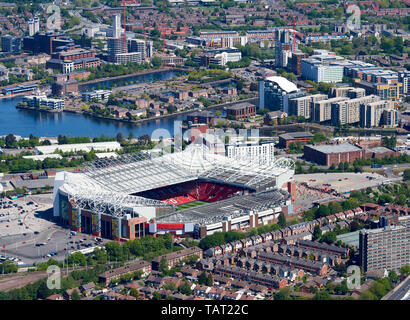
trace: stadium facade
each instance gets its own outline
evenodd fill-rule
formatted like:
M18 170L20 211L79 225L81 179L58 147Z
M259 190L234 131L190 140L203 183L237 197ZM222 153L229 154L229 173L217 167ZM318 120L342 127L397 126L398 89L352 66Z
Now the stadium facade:
M116 240L134 239L149 234L155 235L169 232L177 236L189 234L197 239L218 231L239 230L266 224L273 221L281 211L291 215L293 211L291 201L294 195L295 185L293 181L294 165L292 160L283 158L275 159L264 157L249 157L242 154L232 158L212 153L205 145L193 143L182 151L155 156L146 152L107 159L107 157L86 165L81 172L58 172L55 180L54 191L54 216L73 230Z

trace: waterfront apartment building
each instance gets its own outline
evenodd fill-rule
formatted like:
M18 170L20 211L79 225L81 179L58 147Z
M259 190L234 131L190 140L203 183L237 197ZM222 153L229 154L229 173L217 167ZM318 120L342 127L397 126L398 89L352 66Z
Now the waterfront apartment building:
M128 53L123 53L117 54L114 56L114 60L113 62L117 64L125 64L131 62L140 64L142 62L141 53L139 52L130 52Z
M323 122L330 121L331 119L331 109L332 103L334 103L346 100L346 98L342 97L335 97L337 98L324 99L326 100L321 100L312 104L313 108L311 116L312 121L319 122Z
M370 95L361 98L351 99L347 99L343 101L336 101L331 104L331 124L335 126L340 125L358 123L360 120L360 106L364 104L375 102L380 100L379 96L374 95Z
M306 118L307 119L311 119L312 107L316 102L328 99L328 96L324 94L316 94L314 95L306 96L289 99L289 103L288 114L291 115L302 116Z
M359 243L360 263L364 271L381 270L397 270L410 263L410 227L405 225L399 225L395 226L387 226L383 228L370 230L362 230L359 235Z
M391 109L387 109L383 110L382 119L382 123L384 127L391 127L389 128L397 127L398 125L398 113L396 109L390 108Z
M268 109L274 111L280 110L288 113L288 103L290 99L295 98L306 95L306 93L300 91L295 84L283 77L277 76L268 77L263 81L259 81L259 109Z
M382 116L385 110L392 109L393 105L392 106L392 101L382 100L366 104L362 104L360 107L360 126L368 128L373 127L378 127L385 124ZM391 113L389 117L392 117ZM394 123L390 123L391 126ZM394 113L393 116L394 119Z
M27 103L28 106L35 107L44 107L49 108L55 110L60 110L64 109L64 107L65 103L63 99L57 99L49 98L48 99L46 95L33 95L29 96L25 96L23 100L23 102Z
M88 101L94 99L105 102L109 100L108 99L112 92L111 90L93 90L95 91L83 92L82 95L82 100L84 101Z
M362 88L357 88L346 86L335 86L337 87L332 87L330 90L330 96L333 97L344 97L352 99L364 97L366 94L365 90Z

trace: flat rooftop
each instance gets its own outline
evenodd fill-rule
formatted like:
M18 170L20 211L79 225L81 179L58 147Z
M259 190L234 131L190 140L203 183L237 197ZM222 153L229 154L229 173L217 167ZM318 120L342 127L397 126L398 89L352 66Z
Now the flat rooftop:
M312 146L308 146L308 147L320 152L328 154L337 153L351 152L358 151L362 150L362 149L358 147L348 143L342 143L342 144L322 145Z
M288 133L284 133L286 134L279 135L279 137L285 139L285 140L289 140L298 138L313 137L313 136L314 135L309 132L290 132Z

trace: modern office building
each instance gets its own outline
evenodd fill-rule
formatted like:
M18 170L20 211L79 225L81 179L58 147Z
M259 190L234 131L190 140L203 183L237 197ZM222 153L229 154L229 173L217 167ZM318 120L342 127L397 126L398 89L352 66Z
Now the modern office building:
M151 58L152 56L153 46L153 42L151 41L146 41L139 39L128 39L127 42L128 48L128 52L137 52L141 53L141 58L144 62L147 58Z
M301 63L302 77L306 79L314 81L318 83L322 82L329 83L335 83L342 82L344 69L340 62L345 60L344 58L334 55L325 53L311 56L309 59L302 59Z
M20 54L21 52L21 38L19 37L15 37L10 35L6 35L1 37L1 44L2 52L6 53L15 54Z
M273 111L280 110L288 113L288 103L289 99L294 98L300 96L307 95L303 92L300 92L296 85L285 78L277 76L268 77L263 81L259 81L259 109L268 109Z
M249 117L257 115L256 114L256 106L250 103L245 102L243 103L232 106L227 107L226 110L226 114L228 119L231 118L236 120L245 119Z
M197 55L193 58L194 61L200 64L200 66L218 65L225 66L229 62L237 62L241 60L242 56L240 50L236 48L224 48L220 49L207 50L203 54Z
M369 229L363 230L359 233L359 243L360 263L365 272L376 270L387 270L387 271L400 269L401 267L410 263L410 227L405 225L391 225L383 228L368 230Z

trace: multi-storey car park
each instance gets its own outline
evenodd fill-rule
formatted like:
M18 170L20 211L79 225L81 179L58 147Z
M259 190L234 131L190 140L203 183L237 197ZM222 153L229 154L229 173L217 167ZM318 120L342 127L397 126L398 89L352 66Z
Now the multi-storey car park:
M195 237L200 238L218 231L238 230L265 224L270 222L278 216L279 212L292 213L291 197L294 191L293 175L294 171L294 163L288 159L268 159L264 157L250 157L242 155L231 158L210 152L206 146L201 144L192 144L182 151L156 156L152 153L140 153L107 159L100 159L85 166L80 173L60 172L56 176L54 188L54 216L73 230L107 238L121 240L138 238L148 234L163 234L167 232L177 235L190 234Z

